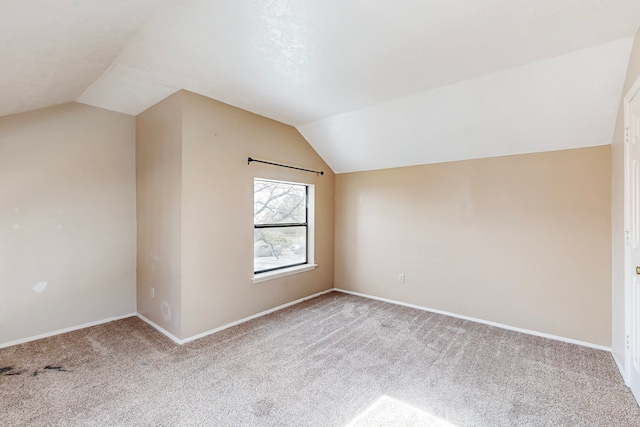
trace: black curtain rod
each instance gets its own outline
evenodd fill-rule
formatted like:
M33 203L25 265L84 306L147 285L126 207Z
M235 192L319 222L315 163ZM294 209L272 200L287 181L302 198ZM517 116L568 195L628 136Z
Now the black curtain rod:
M267 164L271 165L299 170L308 172L315 173L318 175L324 175L324 171L318 171L307 169L292 166L275 163L270 162L251 158L252 157L248 157L248 164L252 163L250 162L255 162Z

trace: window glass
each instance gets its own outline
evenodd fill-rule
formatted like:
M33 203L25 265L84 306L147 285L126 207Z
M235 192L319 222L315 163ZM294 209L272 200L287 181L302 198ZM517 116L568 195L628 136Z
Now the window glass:
M260 273L303 264L307 264L308 219L308 186L303 184L297 184L255 179L254 184L254 273Z

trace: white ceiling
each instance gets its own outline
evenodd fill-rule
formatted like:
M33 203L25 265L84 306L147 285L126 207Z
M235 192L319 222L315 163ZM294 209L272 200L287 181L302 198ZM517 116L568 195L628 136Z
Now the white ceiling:
M471 79L327 118L297 127L305 138L316 143L316 150L336 173L507 155L610 144L632 39L624 39L592 48Z
M342 172L606 144L610 142L633 34L640 23L640 0L405 0L398 2L375 0L161 0L3 0L0 4L0 116L75 100L83 103L135 115L179 89L186 89L297 127L336 172Z
M110 67L130 40L154 14L158 13L158 7L169 2L161 0L111 0L107 1L91 0L0 0L0 116L74 101Z

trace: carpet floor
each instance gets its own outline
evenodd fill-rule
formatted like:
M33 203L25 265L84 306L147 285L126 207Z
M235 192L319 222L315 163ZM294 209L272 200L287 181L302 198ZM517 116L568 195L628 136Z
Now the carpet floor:
M138 318L133 317L0 350L0 426L348 426L353 427L376 426L640 426L640 409L621 379L610 353L514 332L451 317L336 292L332 292L179 347Z

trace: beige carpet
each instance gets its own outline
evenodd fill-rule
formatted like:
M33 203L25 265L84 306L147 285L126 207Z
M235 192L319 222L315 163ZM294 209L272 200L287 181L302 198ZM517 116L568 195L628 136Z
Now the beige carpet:
M619 375L610 353L521 334L431 313L334 292L179 347L135 317L18 346L0 350L0 426L105 426L128 425L153 426L196 425L219 426L477 426L640 426L640 410Z

